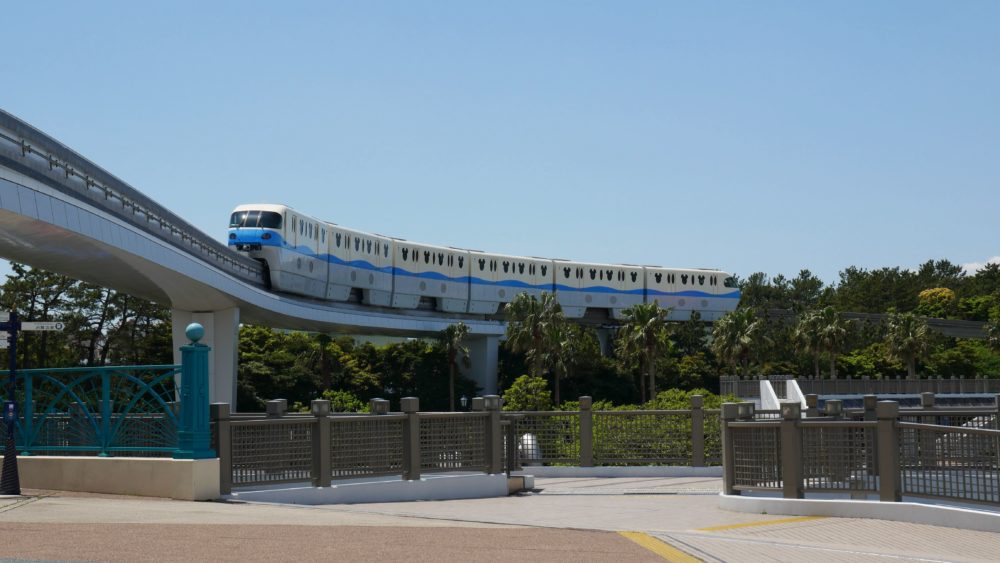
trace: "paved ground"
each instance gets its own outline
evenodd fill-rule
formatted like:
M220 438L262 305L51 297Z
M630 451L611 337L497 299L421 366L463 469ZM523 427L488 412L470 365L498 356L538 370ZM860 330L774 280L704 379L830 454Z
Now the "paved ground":
M313 507L235 503L199 503L117 496L27 491L28 497L0 499L0 558L20 560L131 561L153 560L170 561L304 560L465 561L760 561L991 561L1000 560L1000 534L862 519L810 518L735 513L717 509L718 480L701 478L633 478L629 479L537 479L537 491L506 498L432 502L366 504Z

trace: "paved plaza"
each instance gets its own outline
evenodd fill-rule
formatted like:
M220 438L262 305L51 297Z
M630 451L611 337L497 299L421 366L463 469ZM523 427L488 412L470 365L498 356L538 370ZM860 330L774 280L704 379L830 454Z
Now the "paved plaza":
M550 478L536 480L536 490L505 498L445 501L319 506L298 506L220 502L193 502L47 491L25 491L26 497L0 499L0 557L9 560L76 561L235 561L239 560L526 561L836 561L996 561L1000 556L1000 534L867 519L796 517L728 512L718 508L719 478Z

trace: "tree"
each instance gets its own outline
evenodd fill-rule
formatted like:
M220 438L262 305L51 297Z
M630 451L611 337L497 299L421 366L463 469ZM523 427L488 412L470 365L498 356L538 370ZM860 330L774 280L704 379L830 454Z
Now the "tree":
M456 373L459 367L458 362L461 361L468 366L469 357L468 359L469 351L462 343L468 337L469 329L465 323L460 321L449 326L440 333L439 338L439 342L446 352L449 372L449 407L450 411L455 411L455 379Z
M542 378L525 374L519 377L513 383L503 394L503 410L514 411L540 411L551 410L551 400L546 381Z
M796 349L801 353L812 355L814 368L814 375L817 380L820 376L819 360L823 349L819 311L807 311L801 315L793 333L793 339L796 345Z
M512 302L507 304L504 308L508 323L506 331L506 344L512 351L524 353L529 363L531 376L540 377L547 371L547 363L551 360L554 346L554 336L558 331L557 327L566 322L560 306L553 293L543 292L540 298L524 293L517 295Z
M912 313L894 313L889 316L887 324L886 344L890 355L906 364L908 377L912 379L916 377L915 367L917 360L929 354L932 339L927 323Z
M985 328L987 335L987 341L990 347L994 350L1000 351L1000 315L997 315L986 324Z
M949 288L941 287L922 290L918 295L918 304L916 312L921 315L934 318L947 318L954 315L957 305L957 300L955 292Z
M648 379L649 397L656 397L656 360L669 346L669 332L666 319L670 311L660 307L656 300L649 303L638 304L623 310L623 324L619 330L619 336L616 342L619 355L623 357L633 357L641 354L642 362Z
M740 366L743 375L749 375L749 366L751 358L757 349L769 345L769 339L764 333L764 320L757 318L753 309L744 308L733 311L724 316L716 322L713 331L712 349L718 358L733 366Z
M820 340L829 357L830 365L830 379L836 379L836 360L837 356L846 342L849 332L849 326L832 307L827 307L818 312L819 334Z

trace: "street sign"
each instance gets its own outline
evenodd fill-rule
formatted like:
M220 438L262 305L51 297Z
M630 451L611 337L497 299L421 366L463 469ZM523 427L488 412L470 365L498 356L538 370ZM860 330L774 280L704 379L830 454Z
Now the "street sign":
M8 349L9 346L8 339L5 337L0 336L0 350L4 349Z
M0 322L7 322L9 321L10 313L6 312L0 312Z
M64 328L64 323L60 322L21 322L21 331L62 331Z

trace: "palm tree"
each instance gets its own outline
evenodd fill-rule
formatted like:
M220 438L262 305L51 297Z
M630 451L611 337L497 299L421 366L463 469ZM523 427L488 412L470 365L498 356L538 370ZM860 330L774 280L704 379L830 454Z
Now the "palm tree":
M714 353L725 362L735 366L741 366L741 370L744 376L749 374L749 366L751 357L756 349L770 344L771 340L764 333L764 321L758 318L753 308L743 308L729 313L714 323L713 331L713 340L711 346Z
M656 395L655 375L656 371L655 365L657 357L669 346L669 332L666 321L669 310L661 308L656 300L650 303L637 304L622 311L624 323L619 330L617 345L621 357L629 357L641 354L642 360L648 380L650 400L655 399Z
M506 344L513 352L523 352L528 360L530 375L537 377L542 377L552 357L553 342L557 327L566 322L560 306L553 293L543 292L539 298L523 293L516 296L513 301L507 304L504 309L507 319Z
M821 343L829 355L830 367L830 379L836 379L836 358L847 339L849 332L849 326L846 320L842 319L839 314L832 307L828 306L818 312L819 335Z
M451 411L455 411L455 381L459 357L461 357L463 362L468 363L468 358L469 350L462 343L467 337L469 333L469 327L460 321L449 326L439 334L439 340L442 346L446 351L448 360L449 374L449 407Z
M916 361L928 353L931 345L931 335L926 321L911 313L897 314L893 313L889 316L887 328L886 343L891 356L906 363L907 367L908 378L912 379L916 377L915 369Z
M561 379L569 374L575 363L579 350L580 327L567 323L560 323L552 326L550 335L552 347L550 352L551 356L547 363L552 366L553 371L554 395L555 406L561 405L560 391Z
M820 332L820 317L818 311L808 311L801 316L794 330L793 337L797 348L800 352L809 354L813 357L815 379L819 379L820 375L819 360L823 349L822 344L822 338Z

